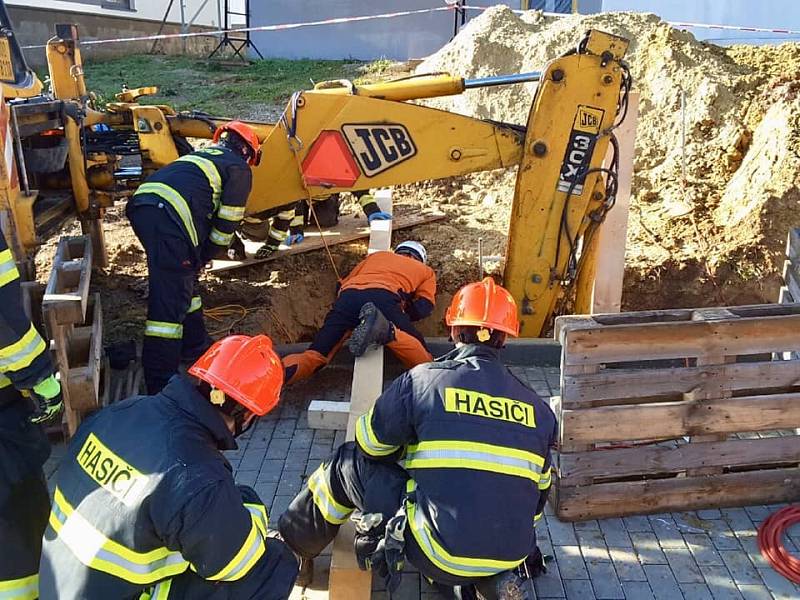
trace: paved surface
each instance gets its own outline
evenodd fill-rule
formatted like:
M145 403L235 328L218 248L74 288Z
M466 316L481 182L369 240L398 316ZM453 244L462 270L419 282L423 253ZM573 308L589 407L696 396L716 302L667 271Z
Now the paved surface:
M780 506L762 506L598 520L571 524L557 521L548 505L545 518L538 527L538 540L543 552L554 557L547 574L534 581L536 598L565 598L569 600L770 600L800 600L800 588L774 572L759 554L755 532L761 521ZM239 451L227 453L236 473L237 482L254 487L269 508L273 526L306 479L335 446L344 441L344 433L309 429L304 408L313 399L343 400L346 392L324 384L289 392L280 410L262 419L240 444ZM558 395L558 368L514 368L515 373L543 397ZM433 600L441 598L414 570L406 572L394 600ZM325 599L330 555L329 549L316 562L317 578L311 590L295 590L291 598ZM786 548L796 553L800 547L800 525L791 530ZM45 470L51 475L64 448L57 447ZM374 583L373 599L389 598L378 581Z

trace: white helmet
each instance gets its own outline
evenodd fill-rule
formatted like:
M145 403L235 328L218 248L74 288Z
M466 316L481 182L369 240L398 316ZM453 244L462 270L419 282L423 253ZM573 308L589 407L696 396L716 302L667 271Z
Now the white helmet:
M413 254L415 258L418 258L423 264L427 264L427 252L424 246L420 243L416 241L406 241L396 245L394 252L397 254Z

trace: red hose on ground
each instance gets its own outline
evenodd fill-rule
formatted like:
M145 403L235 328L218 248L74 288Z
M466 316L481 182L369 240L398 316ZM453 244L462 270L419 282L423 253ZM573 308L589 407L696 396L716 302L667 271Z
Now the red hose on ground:
M761 553L776 571L794 583L800 584L800 559L791 555L784 546L782 539L784 532L793 525L800 522L800 505L794 505L782 509L769 516L761 525L758 530L758 542Z

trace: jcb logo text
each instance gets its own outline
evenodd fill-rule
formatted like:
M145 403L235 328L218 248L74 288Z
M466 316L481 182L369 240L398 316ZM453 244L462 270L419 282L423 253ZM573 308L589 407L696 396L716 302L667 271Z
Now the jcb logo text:
M342 126L342 130L354 155L358 161L365 176L371 177L386 170L415 155L417 150L405 126L398 124L350 124Z

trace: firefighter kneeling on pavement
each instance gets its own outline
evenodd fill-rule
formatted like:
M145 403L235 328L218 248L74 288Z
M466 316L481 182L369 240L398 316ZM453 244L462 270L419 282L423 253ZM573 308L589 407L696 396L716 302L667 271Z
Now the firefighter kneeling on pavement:
M382 574L390 591L397 587L405 559L450 597L475 597L475 587L483 597L522 598L525 594L509 595L508 590L522 591L524 576L536 576L545 569L536 541L535 523L542 515L551 481L551 447L555 440L556 420L548 405L509 372L497 356L508 335L518 335L517 307L510 293L489 278L463 287L455 296L445 318L457 347L439 360L415 367L395 380L356 425L356 442L345 443L310 476L308 483L279 520L279 530L286 543L303 558L299 583L308 583L312 560L329 544L341 526L357 508L355 550L360 566Z
M259 165L261 153L260 143L254 130L242 122L232 121L219 127L214 134L214 145L181 157L152 174L137 190L126 206L126 213L136 234L147 254L148 278L148 305L142 354L142 364L148 394L156 394L177 371L182 358L190 364L208 348L211 342L205 328L197 280L206 263L215 258L228 258L227 252L245 212L245 206L252 187L251 167Z
M158 395L133 397L102 410L83 422L60 464L49 523L45 532L40 570L41 600L171 599L228 598L262 600L288 599L297 574L297 560L283 542L267 535L268 511L253 489L235 485L230 465L220 451L236 449L236 438L277 404L282 384L282 366L268 337L236 335L216 342L188 371L200 380L197 385L186 375L176 375Z
M429 316L434 308L436 289L436 274L427 264L427 253L421 242L407 241L397 245L394 251L382 251L371 254L357 265L340 283L338 296L325 318L324 323L307 350L301 353L289 354L283 358L286 384L292 384L308 378L328 364L346 341L352 354L360 357L370 345L386 345L408 369L433 359L423 337L414 327L413 322Z

